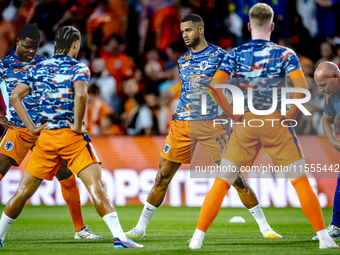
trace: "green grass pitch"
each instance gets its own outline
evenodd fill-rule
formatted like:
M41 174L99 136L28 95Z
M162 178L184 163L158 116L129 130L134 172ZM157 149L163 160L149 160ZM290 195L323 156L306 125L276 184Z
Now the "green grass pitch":
M255 221L247 209L239 208L222 208L218 216L208 231L204 243L204 250L188 250L188 240L192 235L196 225L199 213L199 208L189 208L185 207L173 208L166 206L160 207L155 214L147 230L147 238L137 240L145 245L145 249L114 249L112 236L103 220L97 214L93 206L89 205L82 207L84 222L97 234L101 235L104 239L91 241L74 239L74 229L68 212L67 207L52 207L42 206L36 207L27 205L20 216L12 225L7 233L4 243L5 247L0 250L0 254L73 254L165 254L268 254L332 254L339 253L339 249L329 250L319 250L317 241L310 240L315 234L313 230L299 208L263 208L268 221L275 230L282 235L283 239L264 239L261 234ZM134 227L142 210L142 206L128 206L124 207L117 207L119 218L123 228L126 231ZM323 212L326 224L330 223L333 208L324 208ZM242 216L247 223L227 223L234 216ZM0 206L1 212L5 206Z

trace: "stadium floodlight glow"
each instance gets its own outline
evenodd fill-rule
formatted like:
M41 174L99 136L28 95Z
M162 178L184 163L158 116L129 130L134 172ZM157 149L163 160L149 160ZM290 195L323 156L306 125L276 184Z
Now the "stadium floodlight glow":
M306 115L313 115L301 104L308 102L311 98L311 94L309 90L301 88L289 87L283 87L281 90L281 115L285 116L288 113L286 108L287 104L293 104L300 109L301 112ZM245 115L245 107L244 103L245 99L242 90L234 85L226 84L216 84L215 88L229 89L231 93L233 98L233 115ZM277 92L278 88L273 88L273 103L270 109L262 110L258 110L254 108L253 103L253 90L250 86L247 91L248 95L248 105L249 111L256 115L261 115L263 116L271 114L276 110L278 102L278 94ZM207 98L206 94L203 94L201 100L201 109L202 115L207 115ZM304 98L296 99L287 98L287 93L302 93L306 96ZM213 96L209 93L212 97L216 105L216 101Z

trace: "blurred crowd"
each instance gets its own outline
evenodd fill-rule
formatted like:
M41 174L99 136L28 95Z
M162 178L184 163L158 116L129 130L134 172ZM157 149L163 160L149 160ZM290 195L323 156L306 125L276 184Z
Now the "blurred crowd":
M37 54L49 57L54 56L54 36L57 29L65 25L72 25L79 29L82 35L82 44L78 59L88 65L91 71L86 124L90 133L95 136L127 135L144 135L167 134L173 113L179 100L181 85L177 69L177 60L187 49L182 39L179 27L181 19L191 13L199 14L205 22L205 34L207 41L228 50L249 40L251 33L247 30L248 12L251 6L258 2L264 2L273 7L275 14L275 29L272 34L272 41L294 49L300 59L303 71L308 79L312 78L316 65L325 60L340 64L340 24L339 20L340 0L269 0L265 1L247 0L10 0L0 0L0 59L15 50L16 31L24 24L28 22L35 24L41 32L41 43ZM313 98L307 105L313 116L299 116L299 125L295 130L300 134L314 134L323 135L321 121L324 98L312 80L308 81ZM0 101L0 107L4 113L4 104Z

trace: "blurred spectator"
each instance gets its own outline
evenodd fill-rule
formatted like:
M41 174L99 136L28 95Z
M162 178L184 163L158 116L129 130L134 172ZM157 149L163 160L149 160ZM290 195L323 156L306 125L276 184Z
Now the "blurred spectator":
M50 41L47 41L47 39L43 30L39 30L41 36L40 43L39 47L36 54L41 55L47 58L54 56L54 48L55 44Z
M171 69L175 68L177 71L177 62L180 57L187 51L187 49L183 41L183 39L181 42L173 43L166 49L166 52L168 57L168 61L166 63L165 61L164 68L165 70L169 70L169 74L165 76L169 77L172 77L172 73L173 73Z
M235 6L236 13L243 21L243 30L242 28L243 42L248 41L250 38L250 31L248 31L247 24L250 20L249 19L249 11L252 6L258 2L259 1L253 0L232 0L232 2L236 7Z
M118 35L124 38L127 27L127 22L128 8L127 3L123 0L99 0L100 4L96 8L88 19L86 28L87 32L87 45L89 49L93 52L98 52L101 45L104 42L112 35Z
M9 4L3 11L2 14L2 18L6 20L11 22L13 24L15 23L17 19L18 7L18 3L15 1L6 1L10 3Z
M331 1L332 0L315 0L315 1L318 5L317 13L318 21L318 34L320 38L325 39L327 38L325 37L334 37L335 33L336 24L335 21L338 15L339 11L339 2L335 0Z
M96 84L100 89L100 99L114 109L114 112L118 112L117 92L116 81L114 77L110 75L107 69L106 68L106 61L103 59L99 58L92 60L92 69L91 78L89 84Z
M318 60L316 64L316 67L322 62L326 61L330 61L336 64L337 65L339 65L339 57L335 55L335 52L331 44L327 42L322 42L320 46L321 59Z
M233 35L237 45L242 45L243 31L242 32L243 25L243 21L239 15L235 13L236 9L235 5L229 3L230 1L228 0L221 2L225 5L223 9L222 6L216 3L216 5L213 16L215 17L214 28L214 32L220 34L217 44L224 49L231 48L232 44Z
M159 84L166 80L168 76L168 73L163 71L163 68L159 61L158 52L154 49L149 51L146 54L146 63L144 67L144 71L147 81L147 92L154 92L158 91L158 88Z
M10 20L6 20L2 12L0 16L0 58L2 58L8 55L9 51L14 48L15 41L16 37L16 30L14 26ZM4 10L5 4L0 2L0 10Z
M278 0L280 1L272 0L268 0L266 1L262 1L260 2L265 2L272 7L272 8L274 12L274 21L276 28L273 32L271 36L271 40L276 42L279 38L284 37L288 37L290 36L289 17L289 11L288 7L287 0Z
M53 1L43 0L38 0L38 4L35 9L34 14L30 22L31 23L35 24L39 29L43 30L47 38L47 40L54 40L55 38L55 33L52 28L62 17L67 8L67 6L58 3Z
M70 25L75 26L83 35L86 34L86 22L88 18L91 14L98 4L96 0L72 0L74 1L69 1L69 8L65 11L63 16L62 17L52 28L54 32L58 30L58 29L61 25L66 23Z
M105 136L117 136L124 135L125 133L122 127L120 122L119 115L115 114L108 114L101 122L101 126L102 134Z
M157 116L159 133L163 134L167 133L171 123L172 115L177 106L180 93L176 93L176 90L181 89L181 82L177 68L171 70L173 74L171 78L164 82L160 84L159 89L160 96L159 100L160 104L160 109Z
M317 5L315 0L297 0L296 3L297 13L300 15L302 23L304 26L308 31L311 38L317 37L318 31L317 8Z
M122 83L124 79L129 78L133 76L132 64L131 64L129 56L122 51L124 45L121 36L113 35L108 38L104 48L101 53L101 58L104 58L106 61L106 67L110 74L115 78L117 86L118 94L120 97L122 94Z
M36 6L37 6L38 2L36 1L25 0L21 0L21 4L19 8L20 9L18 18L15 25L16 27L17 32L21 27L22 26L27 23L31 20L34 14Z
M147 105L151 111L152 112L153 124L152 130L152 134L159 134L158 123L157 115L158 115L160 108L159 110L159 105L160 101L159 100L158 93L156 93L152 92L145 95L145 98Z
M113 112L113 111L109 105L108 105L100 99L100 88L96 85L94 84L89 87L88 92L88 96L87 109L86 116L85 121L86 119L86 125L88 133L95 136L98 136L102 134L101 125L101 121L109 114Z
M173 0L171 1L164 1L160 6L154 17L153 24L153 30L155 34L156 38L156 45L161 54L161 59L167 59L165 51L169 47L171 43L180 42L182 41L180 30L180 22L181 18L178 10L180 6L180 0Z
M138 93L139 89L139 87L136 79L132 78L131 78L124 81L123 89L124 95L123 103L121 112L123 112L121 117L123 122L125 122L127 117L134 106L133 101L133 97Z
M155 37L152 29L153 19L154 16L159 6L160 2L159 0L142 0L142 3L139 24L139 54L141 54L151 49L155 44Z
M151 135L152 133L152 128L154 124L153 121L152 113L148 106L147 105L145 100L142 94L138 93L133 97L134 108L133 108L128 116L127 121L127 134L130 135Z

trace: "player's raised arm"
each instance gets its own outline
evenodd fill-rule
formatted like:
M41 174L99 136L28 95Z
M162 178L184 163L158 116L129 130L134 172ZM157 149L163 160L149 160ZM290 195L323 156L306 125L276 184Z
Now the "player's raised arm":
M19 83L12 93L10 100L16 112L28 130L33 134L40 132L48 123L46 123L38 127L35 126L30 117L25 106L24 105L22 101L30 92L30 87L24 83Z
M74 83L75 92L74 113L74 122L73 124L68 121L66 121L69 125L72 130L78 133L84 133L87 131L86 130L83 126L83 119L85 114L87 99L87 83L84 81L79 80Z

